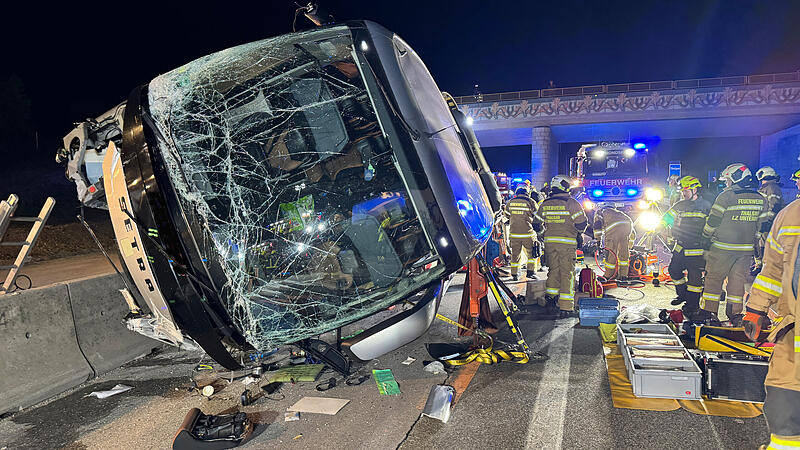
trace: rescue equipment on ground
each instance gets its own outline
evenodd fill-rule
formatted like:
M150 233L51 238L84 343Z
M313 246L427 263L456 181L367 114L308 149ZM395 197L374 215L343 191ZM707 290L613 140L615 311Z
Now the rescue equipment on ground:
M248 419L245 413L241 412L235 414L219 415L205 415L197 408L192 408L185 417L173 441L173 450L183 450L206 449L212 450L232 448L238 445L252 430L252 424Z
M580 325L583 326L595 327L602 323L615 323L619 313L619 300L608 298L582 298L578 300L579 317Z
M434 357L451 366L458 366L467 364L474 361L487 364L496 364L504 361L525 364L532 358L536 360L542 360L548 358L543 353L531 351L511 315L511 309L516 310L513 292L498 278L480 255L468 263L461 310L459 317L468 315L472 319L471 328L437 313L436 318L459 328L461 335L475 335L474 348L445 356L433 354L432 345L428 345L428 351ZM482 299L486 299L487 290L485 286L491 291L512 332L518 340L513 344L507 343L497 340L498 343L504 344L505 349L494 349L495 339L480 327L479 318L481 314ZM488 340L488 344L479 347L478 337ZM462 310L467 308L467 314Z
M736 401L763 403L766 396L764 386L769 364L769 357L737 353L701 352L696 356L696 361L703 371L704 378L703 393L710 399L718 399Z

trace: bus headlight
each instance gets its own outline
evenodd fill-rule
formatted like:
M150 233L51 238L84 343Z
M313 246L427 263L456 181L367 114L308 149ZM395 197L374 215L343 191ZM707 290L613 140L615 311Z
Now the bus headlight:
M641 210L644 210L649 209L650 205L650 204L648 201L644 200L639 200L637 203L637 208Z
M658 214L650 211L642 213L639 219L639 224L647 231L654 231L658 226L660 222L660 218Z
M655 202L662 201L664 193L661 189L653 188L647 188L645 191L645 197L647 201Z

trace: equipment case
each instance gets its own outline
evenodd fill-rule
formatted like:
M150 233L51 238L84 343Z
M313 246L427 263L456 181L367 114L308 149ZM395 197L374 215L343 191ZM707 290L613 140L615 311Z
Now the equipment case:
M736 401L763 403L766 395L764 385L769 363L769 357L735 353L700 352L697 360L703 371L704 377L704 394L710 399L720 399Z

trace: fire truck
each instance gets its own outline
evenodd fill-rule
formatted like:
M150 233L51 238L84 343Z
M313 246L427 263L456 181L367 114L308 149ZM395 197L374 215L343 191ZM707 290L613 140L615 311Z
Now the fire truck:
M593 209L596 203L610 203L621 204L626 211L646 210L652 202L657 202L663 194L660 190L653 187L648 164L648 156L649 150L645 143L613 142L602 142L582 145L574 158L570 159L570 174L576 186L583 187L582 199L585 209Z

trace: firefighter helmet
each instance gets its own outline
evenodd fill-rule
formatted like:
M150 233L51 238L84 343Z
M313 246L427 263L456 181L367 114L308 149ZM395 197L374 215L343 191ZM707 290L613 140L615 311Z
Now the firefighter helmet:
M761 168L756 172L756 178L760 181L766 179L777 179L778 175L773 167L765 166Z
M530 196L530 190L529 188L526 184L522 183L518 185L517 186L515 190L515 195L519 196L520 195Z
M685 176L680 179L679 183L682 190L691 189L697 189L702 188L702 184L696 177L690 176Z
M551 183L551 189L555 191L568 192L572 186L570 179L566 176L562 175L557 175L552 178Z
M734 184L738 184L746 181L752 177L752 172L743 164L739 163L735 163L726 167L723 171L721 175L721 179L726 180L730 180Z
M792 173L791 177L791 180L796 181L800 179L800 169L799 169Z

